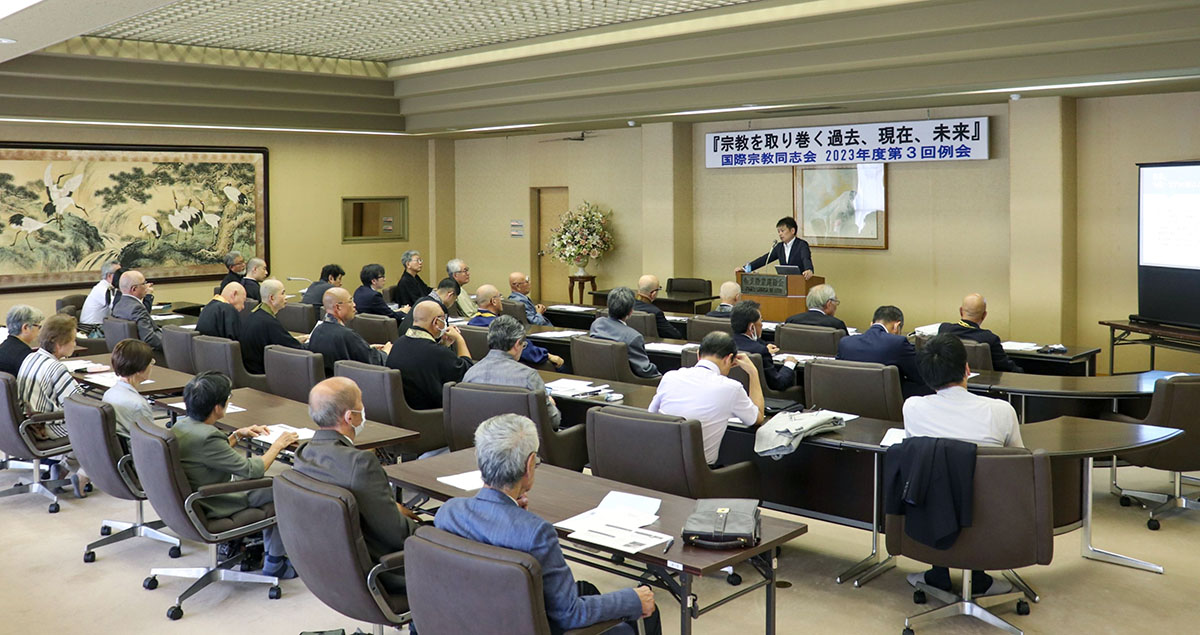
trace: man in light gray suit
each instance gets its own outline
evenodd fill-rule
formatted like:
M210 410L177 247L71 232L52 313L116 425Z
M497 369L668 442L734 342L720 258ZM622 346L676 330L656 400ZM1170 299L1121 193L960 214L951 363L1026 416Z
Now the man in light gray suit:
M371 560L376 563L381 556L403 550L404 540L415 531L417 515L397 503L382 467L373 453L355 449L354 438L366 420L361 391L353 381L342 376L323 380L311 389L309 397L309 414L320 427L311 440L296 452L294 467L297 471L320 481L348 489L354 495L360 517L363 537ZM406 592L402 573L386 572L379 577L388 593L399 594Z
M153 284L147 282L143 274L134 270L124 272L120 279L119 285L122 295L113 308L111 317L136 322L139 338L154 349L159 351L163 350L161 329L152 319L148 309L145 305L144 300L153 290Z
M523 327L516 319L509 315L502 315L495 318L489 326L487 341L489 350L488 354L469 369L462 380L466 383L472 383L514 386L540 392L545 394L550 418L554 428L559 428L561 421L561 414L552 398L547 392L544 381L536 370L518 361L528 343Z
M600 317L593 321L589 331L591 337L623 342L627 345L630 365L633 372L640 377L647 378L659 377L661 374L653 363L651 363L646 352L643 336L636 330L626 325L624 321L633 311L635 300L634 292L629 287L618 287L609 292L607 301L608 317Z

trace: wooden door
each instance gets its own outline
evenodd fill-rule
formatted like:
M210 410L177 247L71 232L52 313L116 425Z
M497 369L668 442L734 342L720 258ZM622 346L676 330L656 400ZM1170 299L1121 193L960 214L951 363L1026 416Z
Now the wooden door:
M551 230L560 225L560 216L567 211L569 203L568 187L548 187L536 189L534 199L536 207L533 216L536 220L537 228L531 228L537 235L536 264L538 271L530 273L534 276L535 288L538 292L537 301L547 305L554 303L566 303L568 299L568 269L566 264L552 259L547 248Z

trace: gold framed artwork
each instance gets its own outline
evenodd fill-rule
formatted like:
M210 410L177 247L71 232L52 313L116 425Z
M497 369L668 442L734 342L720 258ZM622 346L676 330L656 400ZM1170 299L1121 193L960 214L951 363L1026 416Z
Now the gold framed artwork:
M95 284L100 266L107 260L118 260L123 267L140 269L150 280L183 281L218 279L227 272L221 258L235 248L247 256L268 257L267 150L263 148L0 143L0 292L77 288Z
M865 164L800 167L793 168L794 192L794 212L799 228L799 235L815 247L826 247L868 249L888 249L885 163Z

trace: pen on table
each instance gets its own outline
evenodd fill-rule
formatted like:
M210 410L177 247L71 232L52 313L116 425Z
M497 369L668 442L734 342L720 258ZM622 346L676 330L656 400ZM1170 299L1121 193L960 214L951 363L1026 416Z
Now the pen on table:
M663 554L666 554L674 544L674 538L672 537L668 542L666 546L663 551Z

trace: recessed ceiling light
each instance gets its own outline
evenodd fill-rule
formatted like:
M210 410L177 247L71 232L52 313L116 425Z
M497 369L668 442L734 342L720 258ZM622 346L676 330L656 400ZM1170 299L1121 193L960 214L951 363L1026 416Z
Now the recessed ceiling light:
M14 39L0 37L0 45L5 44L11 44L16 43L16 40L12 40Z

